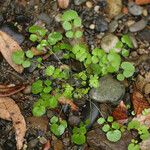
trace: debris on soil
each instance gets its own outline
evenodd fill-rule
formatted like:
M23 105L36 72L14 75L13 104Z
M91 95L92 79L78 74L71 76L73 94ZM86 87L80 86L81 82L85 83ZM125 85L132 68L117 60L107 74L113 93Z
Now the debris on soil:
M14 100L8 97L0 97L0 118L11 121L13 122L13 126L15 130L16 134L17 149L19 150L22 149L25 135L27 129L26 128L26 123L24 118L21 113L19 108L15 102L14 101Z

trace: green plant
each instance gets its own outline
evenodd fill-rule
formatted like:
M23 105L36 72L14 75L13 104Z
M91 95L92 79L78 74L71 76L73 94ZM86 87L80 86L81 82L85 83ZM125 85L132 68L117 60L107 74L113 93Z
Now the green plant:
M128 146L128 150L140 150L140 145L136 143L138 143L138 141L133 139L132 139L130 144Z
M51 132L57 136L61 136L64 132L67 127L67 123L66 120L62 120L55 116L53 116L50 120L50 128Z
M133 64L129 62L122 62L121 64L121 68L123 71L122 75L121 73L117 75L117 79L121 81L124 80L125 76L127 78L131 77L134 73L135 72L135 68Z
M86 136L84 135L88 132L87 131L86 127L89 123L88 119L85 123L84 125L82 122L81 122L79 126L80 127L74 127L73 129L73 133L71 137L73 143L78 144L76 145L81 145L85 143L86 141Z
M72 10L67 10L69 11L65 11L62 16L62 26L66 32L66 37L71 38L81 38L83 34L82 30L81 29L82 22L80 17L78 15L76 11Z
M139 135L141 136L139 137L143 140L148 139L150 136L150 134L148 130L149 128L147 126L143 125L138 121L136 120L132 120L134 121L129 122L128 126L128 130L137 130Z
M100 125L104 125L102 127L102 132L103 130L106 134L107 139L112 142L116 142L120 140L122 135L123 128L122 127L124 126L122 126L118 123L114 121L113 122L113 118L112 116L108 116L107 120L106 120L102 117L97 120L97 121Z
M13 51L12 58L12 59L15 64L21 65L25 68L31 67L29 66L31 65L30 58L33 58L33 54L31 50L29 50L25 53L24 51L19 50L14 52Z

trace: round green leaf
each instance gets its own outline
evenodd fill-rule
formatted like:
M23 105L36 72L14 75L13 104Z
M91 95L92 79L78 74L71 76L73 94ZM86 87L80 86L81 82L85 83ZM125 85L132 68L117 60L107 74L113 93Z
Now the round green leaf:
M67 31L65 35L67 36L65 37L72 38L73 38L74 34L72 31Z
M123 74L119 74L118 73L117 78L119 81L123 81L125 78Z
M64 23L62 24L64 29L67 30L71 30L72 29L72 25L67 21L64 21L66 22L62 22Z
M31 63L29 60L25 60L22 64L23 67L26 68L30 67Z
M38 36L35 34L31 34L29 38L32 42L34 42L38 40Z
M38 107L34 107L32 110L32 112L34 116L39 116L37 117L44 115L46 112L46 110L44 106L36 106Z
M76 39L77 38L81 38L83 34L83 32L81 31L76 31L75 34Z
M110 129L110 128L109 124L105 124L102 128L102 129L104 132L108 132Z
M78 15L76 11L72 10L68 10L64 12L62 16L62 21L70 21L78 17Z
M23 63L24 59L24 52L22 50L18 50L20 51L13 52L12 57L12 59L15 64L19 64L19 65Z
M80 145L84 144L86 142L86 138L84 134L73 134L72 136L72 140L75 144Z
M55 67L51 65L47 67L45 71L45 74L48 76L54 75L53 74L55 70Z
M107 139L112 142L116 142L120 140L121 138L121 131L117 130L113 130L115 131L108 131L106 134Z
M32 51L30 50L29 49L26 53L26 56L29 58L33 58L33 56L34 56Z
M97 122L97 123L102 124L105 122L105 119L102 117L98 119Z
M75 25L73 26L80 27L82 24L81 18L77 17L76 19L75 17L73 24Z

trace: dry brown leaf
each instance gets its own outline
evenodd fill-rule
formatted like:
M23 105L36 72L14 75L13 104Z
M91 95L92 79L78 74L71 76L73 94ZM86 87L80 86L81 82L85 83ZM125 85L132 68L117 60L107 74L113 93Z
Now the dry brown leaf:
M14 85L16 86L12 85L0 85L0 97L5 97L10 96L21 91L25 88L25 85Z
M113 116L115 120L120 121L118 122L123 123L127 121L128 117L127 113L128 113L127 109L123 101L120 102L120 103L115 109L112 113L112 117Z
M22 50L21 48L15 40L14 40L8 35L4 32L2 31L0 31L0 52L1 52L3 56L6 60L18 73L22 73L23 71L23 67L20 65L15 64L12 60L12 53L18 50Z
M137 115L141 114L144 109L146 108L150 108L150 106L148 102L140 92L136 90L134 90L134 92L132 94L131 100L133 105L135 114Z
M42 149L43 150L49 150L51 148L51 144L49 139L46 144L45 143Z
M73 102L71 99L68 99L63 96L62 96L57 100L62 104L66 104L70 105L70 106L73 111L77 111L78 109L78 108Z
M17 149L20 150L22 148L24 140L24 138L26 131L26 123L23 116L22 115L19 108L15 102L14 101L14 100L8 97L0 97L0 118L14 122L13 123L13 127L14 125L16 135Z

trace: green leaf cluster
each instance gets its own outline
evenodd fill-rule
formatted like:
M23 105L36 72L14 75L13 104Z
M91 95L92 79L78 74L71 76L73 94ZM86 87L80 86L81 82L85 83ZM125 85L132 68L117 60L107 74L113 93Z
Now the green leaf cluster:
M102 117L100 117L97 121L98 124L103 125L102 128L102 129L106 134L107 139L112 142L116 142L120 140L122 135L122 131L124 130L122 130L124 126L121 126L118 122L114 121L113 122L113 118L112 116L108 116L107 120Z
M48 66L45 70L46 77L47 76L52 76L53 79L68 79L69 77L69 69L65 69L63 70L59 68L56 68L52 65Z
M86 135L84 135L88 132L87 131L86 127L89 123L88 119L85 123L86 124L80 123L80 126L78 127L74 127L73 129L73 133L71 137L73 143L78 144L76 145L81 145L85 143L86 141Z
M67 124L66 120L62 120L57 117L58 116L53 116L50 120L50 129L52 133L59 137L60 136L64 133L66 128L67 128Z
M76 11L72 10L68 10L64 12L62 16L62 26L66 32L65 34L67 38L81 38L83 34L83 32L81 30L82 23L81 19L78 15Z
M16 50L18 51L13 52L12 57L13 62L16 64L21 65L25 68L27 68L31 66L31 62L30 59L34 57L32 56L34 56L32 51L30 50L29 50L25 52L21 50Z

